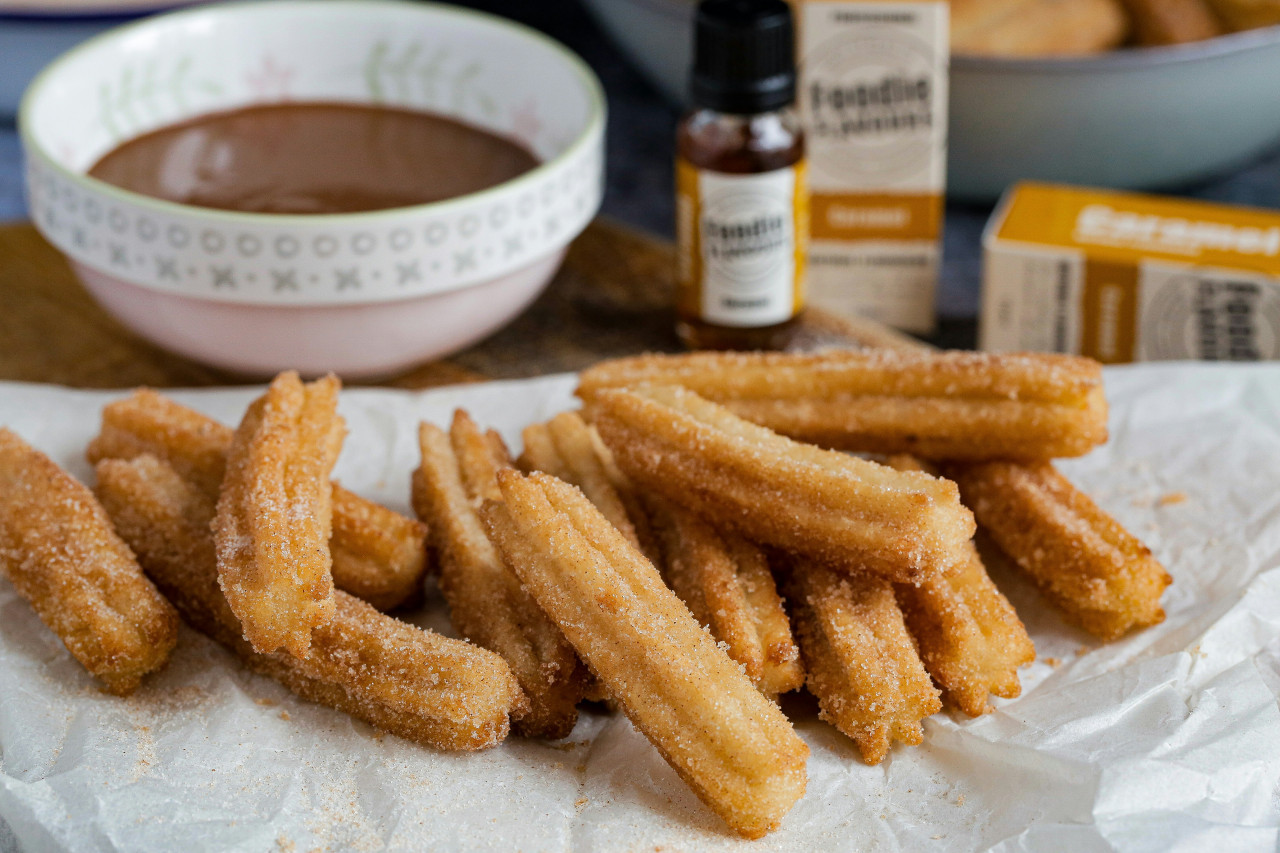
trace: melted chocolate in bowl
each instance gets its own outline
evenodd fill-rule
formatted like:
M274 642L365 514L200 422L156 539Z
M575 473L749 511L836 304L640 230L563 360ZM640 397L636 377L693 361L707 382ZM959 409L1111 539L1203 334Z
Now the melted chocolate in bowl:
M463 196L513 179L539 165L535 156L518 142L437 114L377 106L336 103L287 103L251 107L203 115L126 141L99 160L89 171L90 176L141 194L188 205L244 212L282 214L354 213L418 205Z

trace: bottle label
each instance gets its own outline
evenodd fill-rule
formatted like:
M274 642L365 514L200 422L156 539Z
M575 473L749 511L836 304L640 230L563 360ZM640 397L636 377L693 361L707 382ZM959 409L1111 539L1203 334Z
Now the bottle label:
M948 116L949 3L938 0L806 0L798 5L800 70L797 104L804 122L811 173L812 217L809 284L811 305L843 315L860 315L915 333L932 333L935 323L935 293L941 258Z
M804 305L804 251L808 225L804 162L771 172L754 174L729 174L700 169L681 159L677 164L677 227L679 247L679 309L682 315L718 325L743 328L770 326L790 320Z

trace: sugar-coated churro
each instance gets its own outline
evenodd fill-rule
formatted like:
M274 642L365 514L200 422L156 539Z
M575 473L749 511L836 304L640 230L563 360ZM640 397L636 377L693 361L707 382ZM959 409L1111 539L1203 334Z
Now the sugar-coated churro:
M748 676L764 694L771 697L800 688L804 682L804 674L787 615L763 550L735 533L722 533L684 508L654 497L651 515L664 553L663 576L671 588L685 603L700 624L708 626L714 638L725 644L728 655L743 666Z
M257 652L266 653L282 647L301 658L310 646L312 629L327 624L335 611L330 551L332 492L329 478L346 430L336 410L339 381L332 376L304 385L294 371L277 375L264 395L251 404L233 438L217 506L214 529L220 587L243 627L244 635Z
M1047 462L1026 465L992 462L977 464L948 464L943 470L959 483L965 500L994 541L1072 621L1104 640L1116 639L1131 630L1156 624L1165 618L1159 600L1172 579L1147 548Z
M623 471L641 486L753 540L839 565L854 565L896 581L916 582L928 574L945 571L962 559L974 528L972 514L960 504L955 484L918 472L898 472L883 465L793 441L747 421L685 389L672 386L645 386L633 390L605 389L591 394L591 412L597 429Z
M761 695L739 668L700 627L681 601L665 586L653 565L575 488L545 474L522 475L510 469L498 475L504 501L486 503L485 522L508 561L540 605L562 630L632 721L695 792L738 833L755 839L775 828L805 789L807 749L778 707Z
M1280 0L1209 0L1210 4L1230 30L1243 30L1269 26L1280 24Z
M951 0L958 20L952 27L952 50L958 54L1009 56L1062 56L1094 54L1120 46L1129 32L1129 23L1124 10L1116 0L1018 0L1012 3L1002 0Z
M593 428L584 421L579 412L562 412L549 422L530 425L523 432L524 449L517 463L525 472L542 471L580 488L587 497L616 528L652 560L657 552L647 513Z
M807 686L818 700L822 717L855 741L866 763L876 765L885 757L894 739L913 746L924 740L921 720L941 709L940 697L919 657L895 599L893 584L866 573L839 573L809 560L796 560L790 567L785 587L807 674Z
M421 523L358 496L335 484L333 490L332 574L335 586L385 611L401 605L419 593L427 569L426 530ZM149 389L139 389L129 396L104 407L100 434L91 442L87 456L92 464L107 458L129 459L147 452L166 461L215 501L225 472L226 455L234 430Z
M449 604L453 627L467 639L502 656L510 666L530 702L530 712L515 722L516 731L523 735L556 739L569 735L577 720L576 704L584 697L586 670L558 627L540 611L489 539L476 510L484 500L501 500L496 478L497 471L508 464L506 450L482 433L464 411L457 411L449 434L426 422L420 426L421 465L413 477L413 504L420 517L427 521L440 557L440 588Z
M1164 45L1179 44L1204 40L1222 35L1225 29L1204 0L1122 0L1129 15L1138 43L1144 45Z
M892 350L829 351L812 355L776 353L698 353L676 356L650 355L604 362L582 373L578 394L590 404L605 389L650 383L680 385L725 406L743 418L799 440L840 449L884 453L910 453L932 458L970 459L997 458L1039 459L1082 455L1107 438L1106 405L1099 364L1087 358L1051 354L997 354Z
M197 485L185 481L167 464L147 454L128 461L109 459L98 463L98 494L116 526L137 553L147 573L178 608L184 620L235 653L249 668L276 680L304 699L338 709L384 730L422 744L448 750L474 750L496 745L508 734L510 715L519 711L524 700L508 666L496 655L463 642L419 629L381 613L348 594L336 591L334 620L313 632L310 650L301 659L284 652L257 654L241 636L240 625L219 588L210 526L215 506Z
M89 490L9 430L0 427L0 575L7 576L17 592L29 602L42 621L61 639L70 653L114 695L132 693L145 675L164 666L177 640L177 614L144 575L130 549L113 530L109 520Z
M898 584L895 591L908 630L912 634L925 667L941 689L945 701L973 717L989 711L988 694L1010 699L1021 694L1018 668L1035 660L1034 646L1014 608L991 580L974 545L970 543L967 559L950 574L931 577L918 585ZM894 456L886 463L899 470L930 470L921 461L909 456Z

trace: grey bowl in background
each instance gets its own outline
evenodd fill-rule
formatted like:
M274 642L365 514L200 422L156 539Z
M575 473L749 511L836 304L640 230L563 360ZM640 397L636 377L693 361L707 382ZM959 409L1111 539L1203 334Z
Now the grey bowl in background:
M1049 59L1014 59L956 56L951 61L949 196L972 201L993 201L1013 182L1032 179L1111 188L1144 190L1175 187L1231 170L1280 140L1280 27L1270 27L1183 46L1123 50L1090 57ZM689 65L694 0L582 0L635 66L672 101L683 102Z

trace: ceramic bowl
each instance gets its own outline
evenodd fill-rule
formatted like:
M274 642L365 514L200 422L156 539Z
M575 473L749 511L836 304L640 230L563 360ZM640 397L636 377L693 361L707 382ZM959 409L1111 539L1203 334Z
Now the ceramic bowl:
M1169 189L1208 178L1240 166L1280 140L1280 27L1268 27L1181 46L1122 50L1087 58L1009 59L957 56L951 60L950 192L954 197L982 201L995 200L1010 184L1026 179L1134 190Z
M580 59L546 36L502 19L443 5L375 0L278 0L273 2L222 4L161 15L111 31L76 48L50 65L27 90L20 113L31 215L40 231L65 254L93 297L127 326L165 348L238 373L263 374L290 367L312 374L331 370L352 378L384 375L457 350L502 327L536 297L557 269L568 244L594 216L601 200L605 106L600 83ZM542 161L536 169L490 189L438 203L358 214L295 216L227 212L165 202L115 188L85 174L101 156L126 139L204 113L290 100L383 104L435 112L520 140Z
M952 197L975 201L993 201L1012 183L1026 179L1127 189L1168 189L1209 177L1242 164L1280 140L1280 27L1270 27L1177 47L1122 50L1090 57L1054 59L1012 59L954 56L951 61L948 191ZM693 0L583 0L629 58L656 87L678 104L684 99L691 54Z

